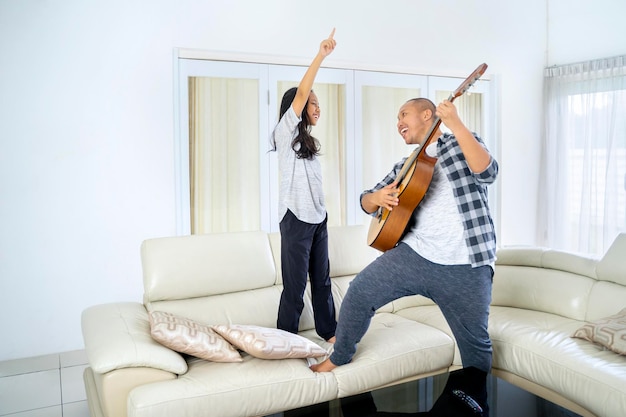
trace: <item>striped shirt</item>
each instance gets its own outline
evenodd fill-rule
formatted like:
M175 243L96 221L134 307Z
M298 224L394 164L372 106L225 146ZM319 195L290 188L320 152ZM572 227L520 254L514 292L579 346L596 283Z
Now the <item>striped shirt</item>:
M494 182L498 173L498 165L495 159L491 157L489 164L483 172L473 174L467 163L458 142L452 134L444 133L437 141L437 163L450 181L457 208L462 218L465 241L470 257L470 264L474 267L494 264L496 257L496 242L495 229L490 215L488 203L487 186ZM380 182L373 188L363 192L361 196L378 190L392 183L400 172L407 158L403 159L395 164L392 171ZM475 138L484 146L482 139L474 134Z

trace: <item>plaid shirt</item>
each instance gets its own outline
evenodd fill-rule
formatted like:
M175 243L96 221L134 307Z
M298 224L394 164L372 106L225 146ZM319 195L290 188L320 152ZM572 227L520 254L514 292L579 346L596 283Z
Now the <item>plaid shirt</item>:
M482 173L473 173L469 168L459 145L454 136L445 132L438 140L437 149L438 162L451 183L458 210L462 217L466 244L470 255L470 262L473 267L491 265L495 262L496 242L495 229L490 215L488 203L487 186L494 182L498 173L498 164L492 157L487 168ZM400 172L407 158L396 163L392 171L372 189L364 191L361 195L374 192L392 183ZM481 138L474 134L478 141L485 146Z

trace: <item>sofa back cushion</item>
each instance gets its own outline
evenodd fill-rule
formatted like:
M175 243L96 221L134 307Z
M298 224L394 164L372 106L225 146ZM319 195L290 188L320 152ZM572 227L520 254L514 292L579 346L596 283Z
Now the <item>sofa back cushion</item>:
M616 238L605 254L596 266L596 274L598 279L604 281L609 281L626 287L626 233L621 233Z
M499 249L494 278L492 305L509 306L544 311L579 320L594 321L613 315L626 308L626 232L618 235L614 242L601 259L595 257L542 248L526 247L512 247Z
M349 226L332 226L328 227L329 242L328 243L330 270L330 278L347 277L353 277L382 253L367 245L367 236L368 226L364 225L351 225ZM276 283L282 285L281 260L280 262L281 250L280 243L281 245L280 233L276 232L269 235L269 238L277 271L277 279Z
M259 232L228 233L151 239L144 242L141 250L144 279L144 302L149 311L164 311L209 325L230 324L247 324L268 327L275 327L282 285L282 277L280 271L280 234ZM337 312L353 277L376 258L380 252L368 246L366 240L368 227L364 225L328 227L330 271L333 286L333 293ZM300 331L314 329L309 283L303 299L305 304L300 321Z
M276 279L276 271L267 234L263 232L231 232L225 233L160 238L145 240L141 247L141 258L143 270L144 303L169 300L182 300L236 292L273 286Z
M547 312L579 320L585 320L589 295L596 281L595 276L595 267L597 260L570 253L539 248L516 247L500 249L498 253L498 259L496 263L492 296L492 305L515 307Z
M586 320L592 321L608 317L617 313L626 307L626 232L618 235L616 239L596 266L596 273L598 281L590 293L588 310Z
M379 256L381 252L371 247L367 243L368 225L355 225L353 226L329 227L329 248L330 274L331 278L338 277L353 276L357 274L367 266Z
M246 324L274 328L276 324L280 294L280 287L274 285L269 287L187 299L149 302L145 305L148 311L160 311L167 312L205 324L211 325L232 324Z

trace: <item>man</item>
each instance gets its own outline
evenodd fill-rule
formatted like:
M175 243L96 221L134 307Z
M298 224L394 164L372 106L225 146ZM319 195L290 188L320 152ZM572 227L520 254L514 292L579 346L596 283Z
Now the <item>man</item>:
M443 134L438 128L424 150L429 156L437 158L429 188L422 201L414 211L408 229L397 246L387 251L361 272L352 282L341 307L333 352L328 359L310 368L317 372L326 372L351 361L358 343L366 331L376 310L391 301L404 296L420 294L430 298L440 307L457 341L463 364L463 381L472 387L471 394L484 410L483 415L488 415L486 400L486 377L491 367L492 349L487 327L495 253L495 233L487 202L487 186L495 181L498 171L498 164L488 151L480 138L471 132L462 122L453 103L446 100L436 107L429 99L419 98L407 101L398 112L397 130L407 144L418 144L426 138L437 117L451 130L453 134ZM399 204L397 176L406 158L396 164L391 172L375 187L361 193L361 206L365 212L373 214L381 207L391 210Z

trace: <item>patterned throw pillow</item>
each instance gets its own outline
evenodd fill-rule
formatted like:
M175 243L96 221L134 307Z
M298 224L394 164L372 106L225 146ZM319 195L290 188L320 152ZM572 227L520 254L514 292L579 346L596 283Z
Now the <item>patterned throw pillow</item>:
M167 312L153 311L149 316L152 336L156 341L173 350L207 360L217 362L241 362L243 359L237 350L207 325L201 324L185 318L179 317Z
M599 344L612 351L622 355L626 355L626 307L617 314L585 324L575 332L573 337L580 338Z
M324 356L329 353L317 344L301 336L278 329L261 327L252 325L234 325L221 325L213 326L213 329L236 347L246 352L252 356L263 359L307 358Z

